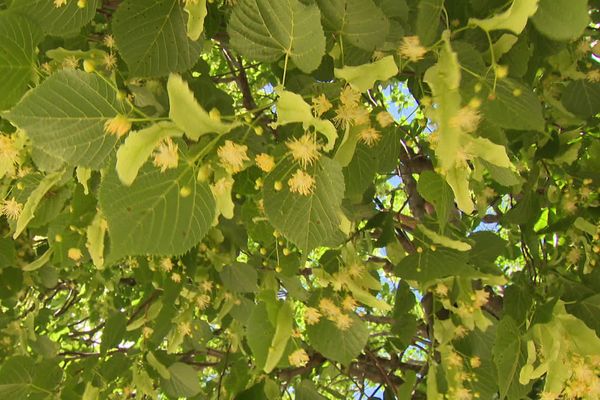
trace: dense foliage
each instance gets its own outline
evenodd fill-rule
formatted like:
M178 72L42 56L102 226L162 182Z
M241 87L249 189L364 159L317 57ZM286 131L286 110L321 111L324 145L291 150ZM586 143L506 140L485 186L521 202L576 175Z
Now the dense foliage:
M599 0L0 0L0 399L365 399L600 399L600 133L597 126L600 109Z

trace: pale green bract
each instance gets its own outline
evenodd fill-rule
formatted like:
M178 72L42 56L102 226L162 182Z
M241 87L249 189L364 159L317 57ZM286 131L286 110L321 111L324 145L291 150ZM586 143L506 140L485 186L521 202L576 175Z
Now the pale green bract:
M529 18L536 13L538 6L538 0L513 0L513 2L509 8L504 12L493 16L487 19L470 18L468 23L478 26L486 31L503 30L508 30L518 35L522 32Z
M204 29L204 20L207 15L207 11L206 0L198 0L196 1L189 1L185 2L184 9L188 15L187 28L187 34L190 39L194 41L199 39Z
M179 75L171 74L168 79L167 90L169 97L170 107L169 116L178 127L185 132L186 136L192 140L197 140L202 136L210 133L223 134L228 132L238 125L235 123L224 123L219 119L213 119L205 109L198 103L188 85Z
M398 73L398 69L393 56L387 56L375 62L358 66L345 66L342 68L335 68L335 75L337 78L341 78L348 82L352 87L360 92L365 92L373 87L376 81L380 81L384 82Z
M316 131L325 135L327 142L323 147L323 151L327 152L333 149L337 136L337 131L334 125L329 120L325 120L315 117L309 104L305 102L301 96L292 92L284 90L279 86L275 91L279 97L276 103L277 113L278 118L275 127L279 125L285 125L291 123L302 123L305 130L314 127Z
M165 122L160 122L138 131L134 131L128 134L127 138L121 147L120 146L117 152L116 171L122 183L128 186L132 184L136 177L140 168L144 165L154 150L163 139L171 137L181 137L184 133L171 123Z

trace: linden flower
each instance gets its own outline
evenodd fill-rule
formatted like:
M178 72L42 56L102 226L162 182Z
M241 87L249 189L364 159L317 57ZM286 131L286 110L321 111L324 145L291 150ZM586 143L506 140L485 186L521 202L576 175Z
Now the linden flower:
M375 129L371 127L369 127L360 131L358 135L360 141L366 144L367 146L372 147L381 139L381 135L380 132Z
M154 331L151 327L149 327L145 326L144 328L143 326L142 333L143 337L146 339L150 338Z
M63 60L62 64L64 68L72 69L76 69L79 65L79 60L78 58L73 56L69 56Z
M590 82L594 83L596 82L600 82L600 70L591 70L586 73L586 79Z
M309 356L308 355L305 351L304 349L298 349L290 354L288 357L288 360L291 366L296 367L303 367L307 364L309 360Z
M0 160L6 160L10 164L14 165L18 164L19 160L19 151L15 145L14 139L9 136L5 135L0 135Z
M267 173L269 173L275 166L275 162L273 157L265 153L260 153L262 154L258 154L255 158L256 165L263 171Z
M316 308L311 307L307 307L304 312L304 319L307 325L313 325L317 323L318 323L322 315L321 314Z
M355 279L358 278L362 277L365 272L365 268L362 264L354 263L347 268L347 272L350 277Z
M111 49L115 47L116 43L114 38L111 34L107 35L103 38L103 42L105 46Z
M379 112L376 116L376 119L379 124L382 128L384 128L390 125L395 122L393 117L390 113L386 111L381 111L383 112Z
M340 94L340 102L345 105L357 105L360 99L361 94L350 86L346 86L342 91Z
M171 138L167 138L166 140L162 141L158 147L153 159L153 165L160 168L161 172L164 172L168 169L177 168L178 164L178 145L173 142Z
M172 260L169 258L165 258L160 261L160 266L162 270L166 272L170 272L172 270L173 266Z
M462 387L454 391L454 395L453 398L457 400L472 400L473 398L473 394L466 388Z
M182 322L178 324L177 328L178 330L183 336L187 336L191 334L192 330L190 322Z
M210 296L209 296L206 294L202 294L198 296L197 296L195 301L197 306L200 310L205 310L208 306L210 303Z
M177 273L173 273L171 276L171 280L176 283L179 283L181 280L181 275Z
M309 165L310 165L320 157L320 154L318 150L318 146L313 135L306 133L298 139L296 138L286 141L286 146L290 149L292 157L301 164L304 169Z
M462 365L463 361L462 357L457 353L455 352L451 352L448 356L447 360L449 365L457 367Z
M213 286L213 282L209 281L205 281L200 285L201 287L201 288L204 292L208 292L212 291Z
M314 178L302 170L298 169L292 176L288 181L288 184L292 193L297 193L301 195L307 196L314 192L315 183L316 183Z
M567 262L572 265L577 264L580 259L581 255L581 251L577 248L572 248L569 252L566 257Z
M480 113L470 107L467 106L460 109L457 114L450 119L450 125L455 128L458 128L462 130L467 133L474 132L477 128L481 120L481 116Z
M222 165L229 171L233 173L236 173L242 170L244 162L250 160L246 154L247 146L237 144L229 140L226 140L224 145L220 147L217 151L217 153Z
M312 104L313 110L314 112L317 117L321 117L322 115L333 107L329 100L325 97L324 93L320 95L312 98Z
M420 40L418 36L405 36L402 40L399 50L400 55L407 58L411 61L416 62L422 59L428 50L421 45Z
M67 4L67 0L55 0L53 1L55 8L59 8Z
M111 134L115 135L120 138L126 134L131 130L132 124L127 118L127 117L121 114L119 114L113 118L106 121L104 125L104 129L105 133Z
M79 261L83 256L83 255L80 249L76 248L69 248L67 254L68 258L74 261Z
M486 304L488 304L487 303L489 299L489 294L487 291L483 290L476 290L473 295L474 307L479 308L480 308Z
M333 321L338 329L344 331L348 329L352 326L352 322L353 322L349 315L343 314L341 314L334 317Z
M347 311L352 311L356 308L357 304L355 300L352 296L346 296L343 301L342 304L342 308Z
M117 63L117 59L115 55L113 54L105 54L103 58L103 62L105 66L106 69L109 70L109 71L114 69Z
M23 208L22 204L17 202L14 197L8 200L4 200L0 209L0 215L5 215L8 219L13 220L17 220L21 214Z
M472 368L479 368L481 365L481 361L479 357L477 356L473 356L475 357L471 357L470 362L470 364Z
M436 286L435 290L435 294L441 297L443 297L447 296L449 288L444 284L442 283L438 283Z
M331 300L327 298L324 298L320 300L319 305L320 310L328 317L331 317L336 316L341 314L340 310Z

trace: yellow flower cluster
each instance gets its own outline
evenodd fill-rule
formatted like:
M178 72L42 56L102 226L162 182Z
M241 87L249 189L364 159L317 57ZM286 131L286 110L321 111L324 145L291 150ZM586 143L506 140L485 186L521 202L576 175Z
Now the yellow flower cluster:
M319 303L319 308L323 315L327 317L330 321L334 322L337 328L343 331L349 329L352 325L352 321L351 317L347 314L342 313L340 308L334 304L332 300L327 298L322 298Z
M232 173L236 173L242 170L244 165L244 161L248 161L250 160L246 153L248 148L244 145L240 145L233 142L229 140L225 140L225 144L218 148L217 153L221 163L228 171Z
M179 159L178 152L178 145L173 142L171 138L168 138L161 142L156 151L153 158L153 163L156 167L160 168L161 172L165 172L168 169L177 168Z
M416 62L424 58L424 56L427 52L426 48L422 46L420 40L418 36L405 36L403 39L398 51L401 56L413 62Z

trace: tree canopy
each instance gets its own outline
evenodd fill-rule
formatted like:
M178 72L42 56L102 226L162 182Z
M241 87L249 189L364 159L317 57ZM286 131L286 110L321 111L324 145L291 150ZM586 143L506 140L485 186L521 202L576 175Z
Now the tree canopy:
M600 41L600 0L0 0L0 399L368 399L600 399Z

